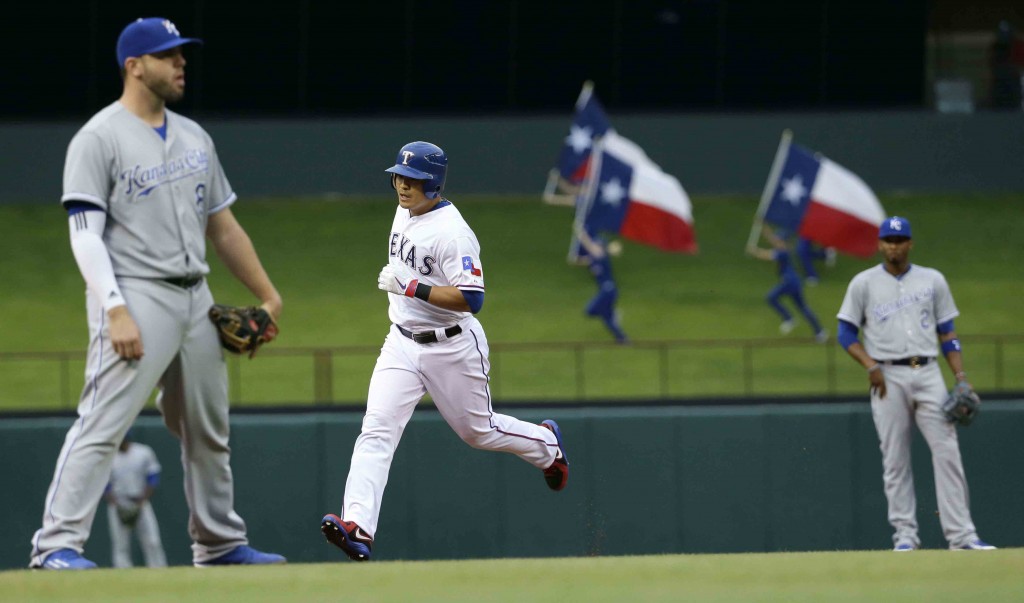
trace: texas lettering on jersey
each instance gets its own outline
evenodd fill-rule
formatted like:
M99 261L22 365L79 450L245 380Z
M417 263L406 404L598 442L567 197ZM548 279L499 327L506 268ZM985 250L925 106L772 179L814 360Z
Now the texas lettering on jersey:
M203 149L188 149L179 156L160 164L145 167L138 164L123 171L120 176L120 180L125 184L125 196L145 197L158 187L194 174L208 171L209 165L209 156L207 151Z
M408 238L402 234L397 232L392 232L390 238L389 253L390 257L396 257L411 269L415 270L424 276L429 276L433 274L437 259L429 255L424 255L421 260L418 258L416 245Z

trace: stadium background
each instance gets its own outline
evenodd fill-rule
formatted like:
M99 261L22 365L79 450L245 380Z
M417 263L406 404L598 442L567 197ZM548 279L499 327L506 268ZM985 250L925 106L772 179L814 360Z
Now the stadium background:
M379 192L379 162L416 131L466 160L455 173L453 191L498 194L538 192L555 157L582 80L591 79L618 129L638 142L693 193L758 193L782 127L795 129L797 140L839 159L879 190L1024 192L1024 146L1021 112L986 112L985 37L1002 17L1024 23L1020 8L1009 2L979 3L968 10L949 0L871 6L853 2L757 3L702 0L670 2L567 2L552 6L521 2L450 2L348 7L310 0L296 3L181 3L172 14L164 3L92 2L57 9L45 3L19 7L0 38L10 87L0 100L0 203L54 203L66 143L83 119L114 98L119 90L111 43L124 23L135 16L166 15L186 34L206 38L206 47L189 57L189 94L178 110L198 118L214 135L232 181L243 196ZM397 468L396 483L408 482L405 493L392 491L394 532L408 527L417 537L391 545L395 557L438 556L416 543L432 535L424 509L471 519L443 556L529 555L514 536L523 524L545 528L553 513L567 519L562 545L536 550L536 555L879 547L886 534L874 439L863 407L844 408L828 420L804 405L747 408L755 427L737 430L737 418L714 409L682 409L656 439L646 431L650 408L570 411L585 435L581 462L601 469L579 480L587 487L554 509L510 495L527 488L507 459L480 459L422 418L422 443L438 453L422 474L441 474L453 463L472 474L488 474L487 492ZM277 496L317 484L353 441L352 416L271 415L238 418L236 467L255 541L276 546L297 561L321 559L324 549L294 535L341 492L326 485L306 499ZM4 459L31 458L30 464L4 463L6 510L0 567L20 567L67 418L3 417ZM975 504L976 518L1001 527L1002 545L1024 544L1024 526L1010 514L1021 484L999 479L1023 464L1011 443L1022 417L1017 401L995 405L1002 419L983 426L991 446L964 446L972 487L989 495ZM669 484L700 499L690 507L645 501L650 522L637 527L637 540L610 547L595 547L595 520L614 522L614 510L631 504L623 489L641 494L649 484ZM176 499L173 443L148 416L144 433L161 448L168 479L161 494L163 530L172 562L183 563L182 503ZM778 502L762 505L740 530L689 533L683 517L713 517L714 501L740 500L754 492ZM935 112L934 83L944 77L966 78L974 84L977 113L949 115ZM793 425L829 425L809 432L849 434L825 454L786 447L808 432L782 433L769 427L790 414ZM818 507L829 484L852 488L847 471L864 476L840 509L811 515L838 532L823 536L799 516ZM750 470L719 491L708 486L759 451L775 451L779 467L801 467L801 473ZM685 455L674 443L705 414L719 421L719 440ZM916 466L923 516L931 481L927 464ZM635 450L610 435L632 431L653 445ZM102 560L107 540L99 520L89 547ZM331 444L302 452L307 428ZM502 533L494 537L471 527L496 517ZM716 518L724 525L745 512L727 504ZM620 452L601 456L601 435ZM925 538L941 547L933 529ZM323 432L336 421L346 427Z

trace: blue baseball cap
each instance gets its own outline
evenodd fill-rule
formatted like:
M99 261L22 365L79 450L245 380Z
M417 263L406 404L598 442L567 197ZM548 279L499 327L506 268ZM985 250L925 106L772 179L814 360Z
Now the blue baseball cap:
M182 38L175 24L167 19L156 17L149 18L139 18L125 27L118 38L116 51L119 67L123 68L128 57L140 57L145 54L150 54L166 50L190 43L202 44L202 40L195 38Z
M907 219L899 216L892 216L883 221L880 226L879 233L879 239L892 236L911 238L911 225Z

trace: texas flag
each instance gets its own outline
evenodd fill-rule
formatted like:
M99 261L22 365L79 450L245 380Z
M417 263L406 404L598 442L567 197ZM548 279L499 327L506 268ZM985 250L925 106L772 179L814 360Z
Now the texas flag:
M763 217L764 221L798 234L824 246L832 247L856 256L869 257L877 251L878 225L887 217L880 201L862 179L844 167L803 147L789 142L785 137L766 190L771 196Z
M596 141L591 159L591 168L581 190L582 199L577 208L577 223L588 232L610 232L667 251L697 253L697 247L693 227L692 205L684 189L675 177L666 173L640 151L637 145L613 132L609 132Z
M565 137L559 157L557 170L560 177L571 184L579 184L584 178L592 150L593 140L609 131L614 131L603 108L593 92L593 83L588 81L584 85L576 102L575 111L569 134Z

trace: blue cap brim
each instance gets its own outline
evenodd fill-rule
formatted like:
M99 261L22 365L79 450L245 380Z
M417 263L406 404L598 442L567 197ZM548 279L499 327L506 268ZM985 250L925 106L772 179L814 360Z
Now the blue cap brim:
M385 172L393 173L420 180L433 180L434 176L431 174L417 170L408 166L397 165L385 170Z
M129 54L125 55L122 61L121 67L123 68L123 62L129 58L141 56L141 54L151 54L161 52L173 48L187 44L197 44L202 45L203 43L202 39L192 38L175 38L149 49L139 55Z

